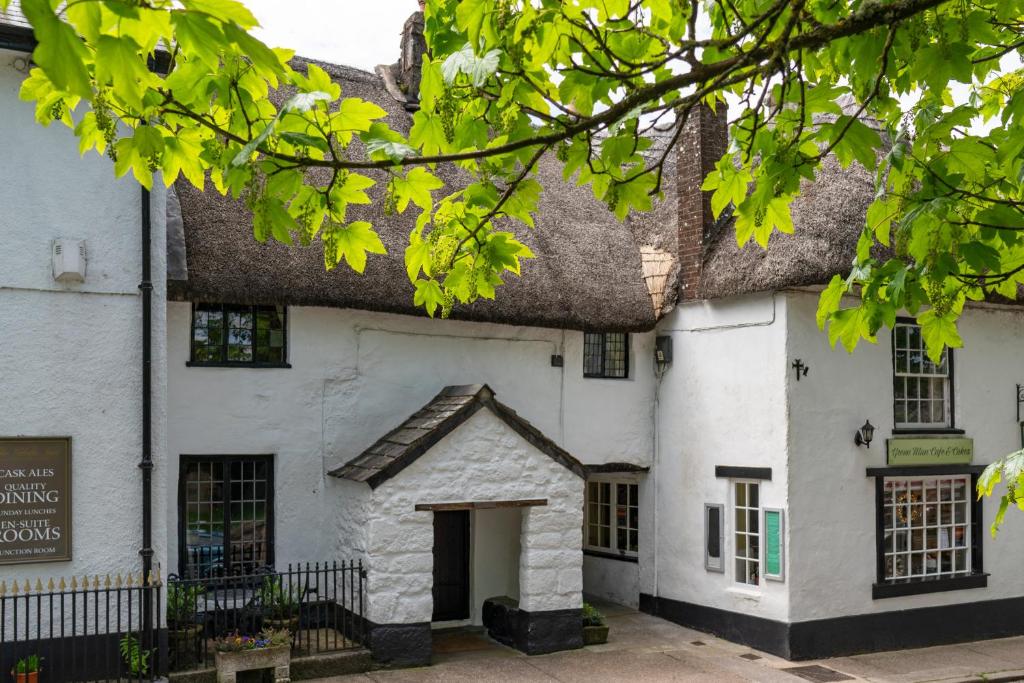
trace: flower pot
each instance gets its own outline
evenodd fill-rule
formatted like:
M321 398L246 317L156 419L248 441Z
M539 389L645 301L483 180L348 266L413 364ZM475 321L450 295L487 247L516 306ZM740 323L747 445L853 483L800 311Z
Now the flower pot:
M607 625L602 625L598 626L583 626L583 644L586 646L606 643L608 638L609 628Z
M14 677L15 683L38 683L39 671L34 672L24 673L12 673Z
M275 681L288 681L290 677L290 647L286 645L258 649L224 652L219 650L215 654L215 662L218 682L227 681L235 681L235 673L264 669L274 669Z

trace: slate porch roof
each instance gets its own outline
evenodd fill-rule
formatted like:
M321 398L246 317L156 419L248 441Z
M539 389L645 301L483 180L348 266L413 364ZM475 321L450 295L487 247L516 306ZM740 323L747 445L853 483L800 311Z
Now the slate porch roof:
M331 476L367 483L376 488L406 468L438 442L481 409L487 408L533 446L582 478L586 476L584 466L575 458L541 433L538 429L511 409L495 399L493 391L486 385L447 386L426 405L359 455L340 467L329 472Z

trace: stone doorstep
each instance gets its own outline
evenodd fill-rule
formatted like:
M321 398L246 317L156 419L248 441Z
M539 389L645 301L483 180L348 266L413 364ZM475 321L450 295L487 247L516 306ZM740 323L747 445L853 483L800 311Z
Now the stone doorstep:
M369 650L357 649L340 652L329 653L291 658L291 681L310 680L333 676L362 673L378 668L374 665ZM216 683L216 669L211 668L199 670L171 673L168 678L169 683Z

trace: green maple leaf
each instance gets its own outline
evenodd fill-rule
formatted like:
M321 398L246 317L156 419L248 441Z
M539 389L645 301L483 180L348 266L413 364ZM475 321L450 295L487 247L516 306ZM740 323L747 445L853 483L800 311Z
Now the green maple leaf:
M440 285L436 280L421 280L415 281L415 287L414 304L418 306L423 306L431 317L433 317L438 307L442 307L445 301L445 297Z
M404 212L411 201L425 211L431 209L433 205L432 191L443 187L443 182L423 167L417 167L410 170L404 177L396 176L393 180L393 186L396 197L396 207L398 212Z
M356 272L362 274L365 269L368 253L385 254L386 250L378 235L373 229L370 223L363 221L356 221L343 226L333 226L322 231L322 238L324 245L325 264L328 270L332 269L343 259Z

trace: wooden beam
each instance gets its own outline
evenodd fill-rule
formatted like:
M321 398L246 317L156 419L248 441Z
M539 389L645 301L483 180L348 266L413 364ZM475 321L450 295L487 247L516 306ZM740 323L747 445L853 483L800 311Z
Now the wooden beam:
M547 499L527 499L525 500L495 501L463 502L439 503L424 503L415 505L415 511L439 511L472 510L506 508L517 508L539 506L547 506Z

